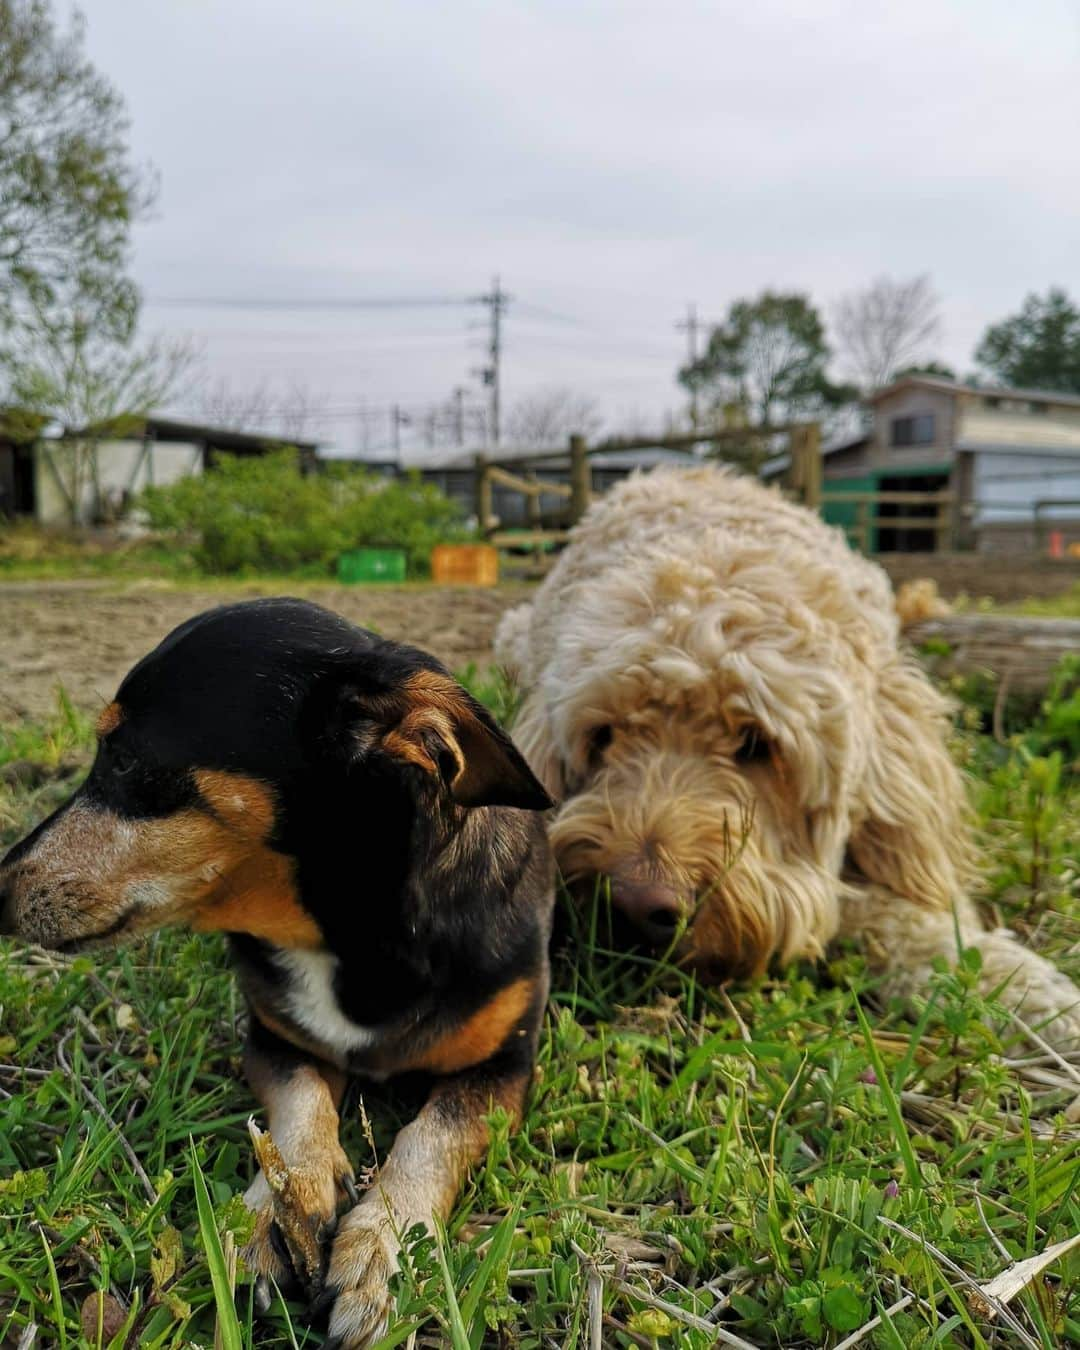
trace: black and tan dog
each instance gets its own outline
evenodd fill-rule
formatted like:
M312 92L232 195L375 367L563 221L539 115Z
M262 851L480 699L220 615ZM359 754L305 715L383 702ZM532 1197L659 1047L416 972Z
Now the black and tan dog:
M307 1233L284 1235L275 1220L275 1195L261 1172L245 1197L258 1216L247 1263L281 1281L297 1275L310 1296L322 1288L334 1345L361 1346L382 1332L389 1312L388 1284L404 1232L450 1213L467 1169L486 1149L486 1116L496 1104L517 1117L529 1081L546 990L554 870L538 814L551 803L508 737L432 657L365 632L311 604L279 598L223 607L183 624L131 671L98 722L99 746L89 777L71 800L10 851L0 868L3 926L28 940L67 951L110 943L173 923L228 933L251 1012L245 1069L288 1173L290 1211ZM356 1191L338 1136L341 1093L352 1074L383 1078L407 1071L431 1073L434 1087L418 1117L401 1131L374 1184L339 1221L323 1268L305 1258L333 1233L337 1212Z

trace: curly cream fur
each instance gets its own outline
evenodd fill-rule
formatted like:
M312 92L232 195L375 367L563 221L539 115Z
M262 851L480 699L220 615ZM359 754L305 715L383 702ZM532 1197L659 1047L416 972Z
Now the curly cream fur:
M756 972L773 960L819 954L838 933L863 936L871 956L901 991L924 979L936 954L955 955L956 935L983 948L988 988L1011 978L1006 995L1039 1021L1057 1016L1049 1034L1062 1041L1080 1036L1080 992L1041 958L1006 936L982 932L971 904L972 852L963 782L946 749L948 704L899 645L899 623L888 579L815 516L747 478L704 467L636 475L611 491L588 512L533 601L505 615L496 640L497 657L515 673L525 693L514 736L540 779L563 804L552 822L552 837L564 874L570 880L607 874L675 889L692 915L687 955L703 964ZM768 741L768 758L740 764L735 752L750 731ZM595 749L597 728L610 728L610 743Z

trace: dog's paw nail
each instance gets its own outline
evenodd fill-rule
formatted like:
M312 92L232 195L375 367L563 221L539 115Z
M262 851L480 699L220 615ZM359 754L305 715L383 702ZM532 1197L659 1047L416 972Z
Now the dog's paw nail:
M298 1276L291 1253L283 1232L277 1222L273 1221L269 1227L269 1240L272 1248L287 1273L287 1278L296 1280Z
M260 1316L265 1316L270 1310L272 1303L272 1296L269 1281L265 1275L259 1275L256 1279L254 1285L253 1300L256 1313Z
M354 1207L359 1204L360 1196L354 1179L351 1175L343 1178L342 1185L351 1204Z

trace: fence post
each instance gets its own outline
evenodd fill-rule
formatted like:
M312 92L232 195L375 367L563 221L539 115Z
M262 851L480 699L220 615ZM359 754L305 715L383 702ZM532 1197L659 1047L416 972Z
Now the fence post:
M820 509L822 497L822 461L820 449L820 425L816 422L796 425L791 428L789 444L793 483L801 493L802 503L814 511Z
M856 529L859 540L859 549L866 555L870 555L872 551L871 547L872 537L871 512L872 500L868 497L864 497L856 503Z
M572 435L569 440L570 460L570 484L571 488L570 509L571 524L575 524L585 513L591 500L591 475L585 439L579 435Z
M951 495L943 492L938 494L939 498L936 508L935 535L935 550L941 553L949 551L953 533L953 511Z
M479 530L483 536L488 533L493 515L493 500L492 485L485 456L477 453L474 460L475 470L474 492L475 496L475 513L477 517Z

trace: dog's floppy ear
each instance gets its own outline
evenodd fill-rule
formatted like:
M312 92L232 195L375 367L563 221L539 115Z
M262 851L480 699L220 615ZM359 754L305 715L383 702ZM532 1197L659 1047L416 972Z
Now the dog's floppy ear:
M383 738L383 749L426 770L440 779L457 805L470 806L502 805L541 811L554 803L533 774L520 752L483 706L451 678L436 671L422 670L407 679L402 689L404 703L401 717Z

